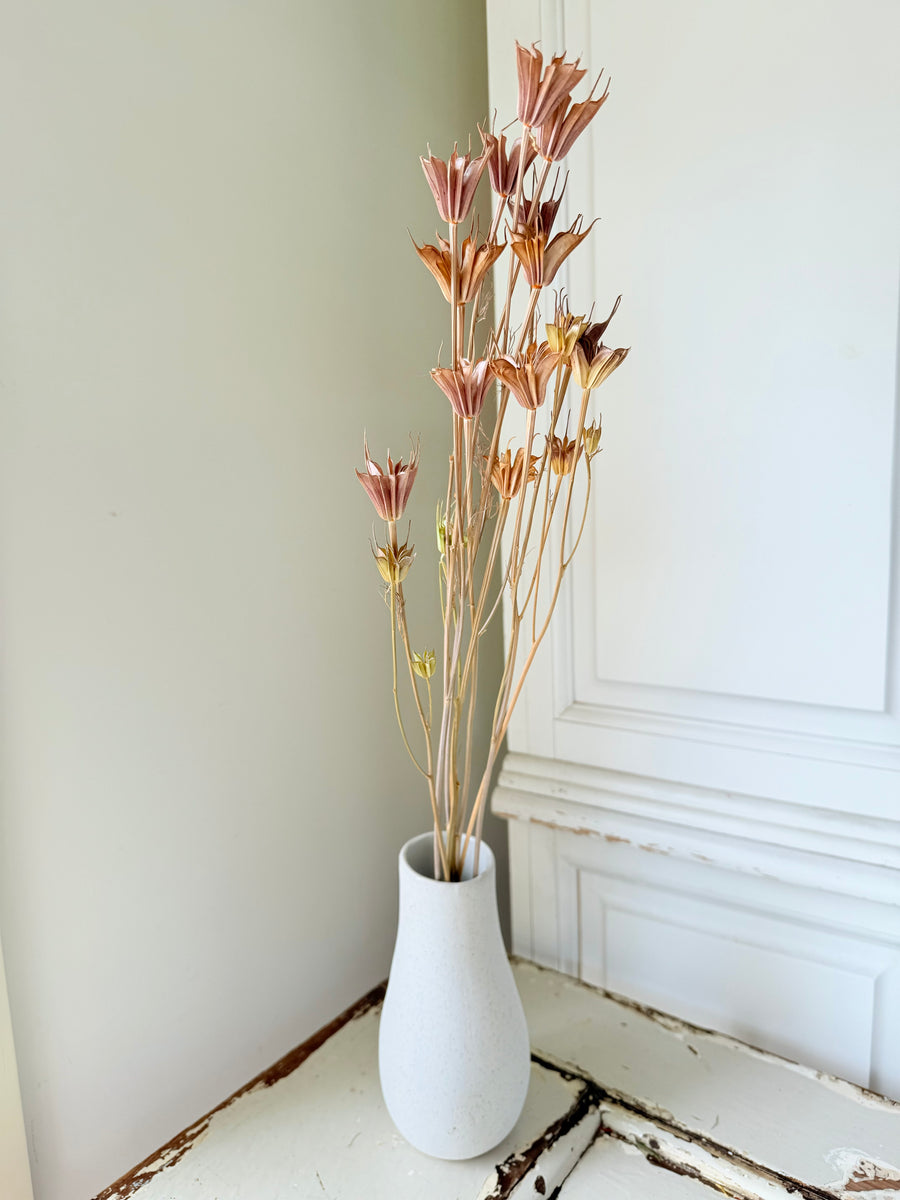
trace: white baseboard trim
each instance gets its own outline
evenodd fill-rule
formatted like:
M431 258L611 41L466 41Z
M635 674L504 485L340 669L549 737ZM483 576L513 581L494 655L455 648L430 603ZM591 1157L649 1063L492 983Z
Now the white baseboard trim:
M886 904L900 904L900 795L897 822L859 816L763 798L718 791L514 753L507 755L492 799L493 812L503 817L540 823L557 829L630 843L645 850L810 887L822 886L828 890Z
M518 954L772 1050L896 1096L900 1094L900 860L900 824L733 793L723 793L514 753L506 758L492 802L494 812L509 819L513 947Z

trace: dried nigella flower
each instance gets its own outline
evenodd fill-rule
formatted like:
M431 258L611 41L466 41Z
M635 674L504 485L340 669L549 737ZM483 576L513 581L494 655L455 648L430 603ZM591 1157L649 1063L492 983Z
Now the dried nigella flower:
M604 321L590 324L580 339L585 347L586 351L590 347L590 354L594 353L608 327L616 313L620 305L622 298L620 294L616 300L608 316Z
M537 457L528 455L529 461L526 469L526 457L524 449L520 447L513 458L510 448L495 458L491 470L491 480L503 501L508 501L514 498L522 487L535 480L537 476L536 466Z
M431 376L447 397L457 415L465 420L474 419L480 414L489 388L493 382L489 361L481 360L473 363L466 359L461 359L457 368L437 368L431 371Z
M458 152L458 146L454 145L453 151L446 162L435 157L421 158L422 166L442 219L452 224L457 224L466 219L472 206L478 184L490 157L486 151L473 161L469 153L463 155Z
M550 440L550 468L558 476L568 475L573 471L581 453L581 449L575 440L553 435Z
M587 389L592 389L598 386L618 367L627 355L628 349L613 350L602 345L602 338L617 311L621 301L621 294L616 300L607 318L603 321L589 325L580 336L572 356L573 375L580 387Z
M516 42L518 82L518 96L517 115L524 126L531 128L540 126L563 99L568 98L574 88L587 72L578 66L580 61L566 62L563 56L553 57L543 73L543 55L533 44L529 49Z
M386 470L370 458L367 443L364 443L366 472L356 471L357 476L370 498L379 516L389 522L395 522L402 517L416 476L419 456L418 446L413 447L408 464L401 460L393 461L388 453Z
M489 269L502 253L505 244L488 242L479 244L474 237L466 237L461 245L458 267L458 304L470 303L477 294ZM417 253L437 281L448 303L452 303L451 288L451 256L449 243L444 238L438 238L439 246L426 244L421 247L413 243Z
M469 236L464 239L460 249L459 278L460 303L468 303L474 300L483 282L487 272L502 254L505 244L486 242L479 244L476 237Z
M589 326L584 317L573 316L569 311L563 296L557 302L554 318L554 323L545 325L549 345L552 350L560 354L563 360L568 360L576 343Z
M589 459L592 459L600 449L601 431L601 424L602 418L598 418L597 424L585 427L582 432L582 440L585 451Z
M534 131L535 142L541 155L546 161L553 162L558 161L567 155L576 141L608 98L609 86L608 81L606 87L600 98L594 99L592 94L586 101L571 104L568 98L563 99ZM595 87L601 82L599 77Z
M413 652L412 657L412 667L415 674L424 679L428 680L434 675L436 667L436 656L434 650L426 650L421 653L417 652Z
M569 229L558 234L548 242L547 234L533 225L523 226L511 233L510 242L511 247L521 263L531 288L541 288L551 283L563 261L588 235L593 225L582 231L582 219L580 215Z
M524 161L522 157L522 139L516 139L507 155L506 148L506 137L503 133L498 137L481 129L479 125L479 130L485 151L489 156L488 167L491 185L494 192L504 198L514 196L517 190L520 164L523 172L527 171L536 156L536 149L533 141L530 137L525 140Z
M629 352L627 348L612 349L601 344L591 354L591 344L583 337L576 345L570 360L573 378L582 389L591 390L599 386L624 360Z
M549 237L563 198L568 177L564 180L562 188L557 197L556 190L557 175L551 196L546 200L540 203L534 212L534 197L529 199L523 195L520 211L524 215L521 220L517 222L517 228L521 230L529 224ZM508 205L510 212L514 211L513 201L509 200Z
M437 281L448 303L452 303L451 288L451 257L448 243L439 237L439 247L427 243L420 246L413 241L414 247L418 255Z
M524 352L515 356L505 355L492 361L491 368L501 384L505 385L524 409L537 410L544 402L547 385L550 377L562 357L551 349L545 341L539 346L532 342Z
M390 545L383 546L374 545L373 550L376 566L384 581L391 586L396 586L404 580L415 557L414 548L407 542L394 548Z

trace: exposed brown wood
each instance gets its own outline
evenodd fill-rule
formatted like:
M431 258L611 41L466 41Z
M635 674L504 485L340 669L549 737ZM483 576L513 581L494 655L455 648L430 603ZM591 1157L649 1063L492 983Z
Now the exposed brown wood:
M381 1003L385 995L386 982L383 982L272 1065L149 1156L134 1168L96 1196L93 1200L126 1200L157 1174L178 1162L207 1130L213 1117L249 1092L264 1087L268 1088L290 1074L348 1023L362 1016Z
M542 1154L582 1122L590 1113L599 1109L603 1091L591 1080L558 1064L545 1061L541 1056L532 1053L532 1061L567 1080L579 1084L579 1091L570 1108L531 1143L525 1148L514 1153L496 1167L496 1182L494 1188L484 1195L484 1200L509 1200L514 1190L538 1161ZM543 1194L547 1184L541 1175L535 1181L535 1190Z
M567 1083L561 1102L569 1108L544 1128L527 1146L518 1148L495 1167L481 1194L485 1200L510 1200L526 1194L551 1200L566 1193L563 1171L567 1176L598 1141L605 1139L638 1149L648 1165L696 1180L735 1200L748 1200L759 1195L756 1184L766 1180L769 1190L807 1200L887 1200L890 1195L900 1200L900 1172L878 1158L883 1137L864 1150L840 1151L839 1183L819 1172L813 1184L805 1182L805 1172L790 1161L777 1161L770 1167L764 1166L765 1156L745 1145L737 1128L724 1137L701 1132L685 1113L675 1116L645 1090L632 1095L629 1080L616 1076L604 1085L604 1059L591 1057L595 1070L564 1055L533 1051L532 1062ZM191 1171L193 1156L184 1159L208 1131L215 1115L249 1093L279 1083L353 1019L373 1010L385 996L382 984L104 1191L93 1200L136 1200L144 1184L183 1159L172 1178ZM748 1049L745 1044L597 989L579 985L601 997L610 1029L620 1025L634 1026L654 1043L674 1037L685 1044L688 1064L712 1043L740 1065ZM541 989L545 1004L566 1003L561 976L548 970L548 986ZM358 1033L367 1039L375 1034L375 1020L358 1027ZM384 1119L375 1090L370 1097L379 1121ZM818 1073L794 1066L814 1085ZM538 1125L561 1112L555 1105ZM777 1069L777 1056L767 1054L762 1056ZM661 1192L672 1187L660 1176ZM862 1101L865 1089L851 1088ZM530 965L527 972L546 972ZM878 1098L879 1106L895 1104ZM602 1151L593 1161L605 1161Z
M600 1106L607 1102L653 1123L660 1129L680 1140L700 1147L712 1156L739 1166L779 1185L788 1192L808 1200L835 1200L834 1193L765 1167L732 1148L724 1145L705 1135L692 1131L674 1119L670 1113L603 1086L580 1071L575 1072L570 1064L560 1064L545 1056L533 1053L532 1060L549 1070L555 1070L566 1079L583 1080ZM633 1140L623 1136L602 1122L596 1137L609 1136L636 1146L652 1165L708 1182L698 1170L666 1155L664 1146L655 1138ZM714 1186L721 1191L725 1191L736 1200L745 1200L745 1194L738 1190L726 1190L717 1182ZM499 1193L496 1200L505 1200L505 1193Z
M893 1169L886 1169L874 1163L861 1160L843 1186L843 1193L869 1193L879 1191L893 1191L900 1194L900 1173Z

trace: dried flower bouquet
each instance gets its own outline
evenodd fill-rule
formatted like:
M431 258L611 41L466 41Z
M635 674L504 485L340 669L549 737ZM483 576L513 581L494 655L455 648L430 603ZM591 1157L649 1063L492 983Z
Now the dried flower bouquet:
M620 301L602 322L571 314L565 295L555 292L544 338L540 331L540 303L568 256L587 238L591 228L580 214L569 228L553 233L566 182L557 193L559 171L547 198L548 177L608 99L608 85L600 92L601 75L586 100L573 102L570 95L586 73L576 61L554 56L545 66L541 51L516 44L520 137L508 148L506 135L479 130L484 148L478 158L454 148L447 162L430 155L421 162L448 237L414 248L441 288L450 310L450 363L430 373L450 404L452 439L446 497L438 506L437 537L444 640L440 652L412 649L403 584L415 557L413 546L397 533L418 469L418 445L405 460L373 461L365 445L365 470L356 472L386 528L384 542L373 547L391 616L394 705L404 745L428 787L434 826L436 879L458 880L473 837L475 872L491 773L528 671L549 626L565 573L580 542L589 509L592 463L600 447L601 419L587 423L592 394L626 358L628 349L605 346L602 339ZM473 792L473 728L477 698L479 642L505 599L508 617L506 657L493 711L489 749ZM498 295L493 327L481 329L488 306L481 304L488 273L509 246L506 296ZM488 237L482 241L476 223L460 238L486 170L496 202ZM398 643L408 676L420 730L412 738L404 725L398 691ZM503 446L503 425L510 397L526 411L523 444ZM485 422L487 393L497 384L496 414ZM525 306L523 320L513 327L515 303ZM432 700L432 677L441 681L436 705ZM574 504L576 476L586 480Z

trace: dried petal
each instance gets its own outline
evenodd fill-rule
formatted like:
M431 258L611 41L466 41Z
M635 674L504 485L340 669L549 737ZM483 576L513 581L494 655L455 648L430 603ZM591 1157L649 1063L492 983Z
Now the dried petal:
M505 244L487 242L478 244L476 238L466 237L460 248L458 267L458 288L457 301L461 304L470 303L475 297L489 269L503 252ZM437 281L446 300L452 304L452 264L449 243L439 237L437 246L426 244L420 247L413 241L416 252Z
M516 42L518 85L518 97L517 114L522 124L529 128L540 126L557 105L570 94L586 73L579 65L580 60L566 62L563 56L553 57L543 73L543 56L534 44L529 49Z
M547 234L533 225L521 227L510 235L511 248L521 263L528 282L532 288L540 288L550 284L565 259L588 235L593 225L582 231L582 219L580 215L569 229L558 234L548 243Z
M373 554L377 568L384 582L392 586L396 586L404 580L415 557L414 547L406 543L395 548L389 544L385 546L373 545Z
M522 265L529 285L533 288L542 286L543 278L543 259L547 236L535 226L520 225L516 231L510 233L510 247Z
M417 445L413 446L409 461L405 463L401 460L393 461L388 453L386 470L369 457L367 442L363 442L366 464L365 473L357 470L356 474L371 500L379 516L386 521L395 522L402 517L417 473L419 452Z
M521 212L526 215L525 221L519 224L529 223L549 238L564 195L568 177L567 175L557 197L556 192L557 176L551 196L537 206L537 210L533 212L534 204L534 197L528 199L523 196ZM508 207L513 208L511 201Z
M572 375L578 385L585 390L591 390L599 386L624 360L629 352L627 348L612 349L601 344L592 358L588 358L582 343L578 342L572 354L571 361Z
M593 94L584 102L570 104L568 97L561 101L534 132L535 141L542 157L547 161L558 161L567 155L578 138L587 127L608 98L609 86L608 81L606 87L600 98L594 99ZM599 77L595 87L601 82Z
M581 344L586 356L589 360L595 355L605 332L617 311L622 299L621 294L616 300L610 313L604 321L588 325L578 339Z
M548 340L551 350L559 353L563 360L567 360L571 354L576 343L588 327L584 316L579 317L573 316L563 304L558 303L553 324L545 325Z
M545 341L539 346L535 343L530 344L524 352L516 356L504 355L492 361L491 368L496 377L512 393L523 408L535 410L543 404L549 378L561 360L561 355L551 350Z
M421 247L413 242L416 252L437 281L446 300L451 304L451 263L449 251L445 252L440 248L430 244L425 244Z
M581 232L582 218L579 216L569 230L557 234L546 247L543 256L543 273L542 277L543 287L551 283L563 261L588 235L595 222Z
M412 657L412 668L416 675L424 679L428 680L434 675L436 667L436 656L434 650L426 650L421 653L417 652L413 652Z
M457 369L445 368L435 368L431 373L433 379L449 399L456 414L465 420L477 418L483 407L487 392L493 381L489 362L483 359L473 363L466 359L460 359Z
M479 245L475 237L465 237L460 250L459 277L459 303L469 303L475 299L487 273L503 252L506 243L483 242Z
M601 431L601 424L602 418L598 418L597 424L585 427L582 432L582 440L585 451L589 459L592 459L600 449Z
M524 448L519 448L513 458L510 448L495 458L491 470L491 480L504 502L514 498L522 487L535 480L537 476L536 465L538 457L530 456L526 469L526 458Z
M473 161L470 154L459 154L458 145L455 145L447 163L433 156L421 159L422 166L442 219L455 225L466 219L471 208L479 181L490 157L487 151Z
M524 161L522 157L522 139L517 139L507 154L506 145L507 138L503 133L498 137L484 131L478 126L485 152L489 155L488 167L491 185L494 192L505 198L513 196L517 190L520 166L524 175L536 156L536 149L532 137L525 138Z
M574 469L582 451L575 439L553 435L550 440L550 468L558 477L570 474Z

